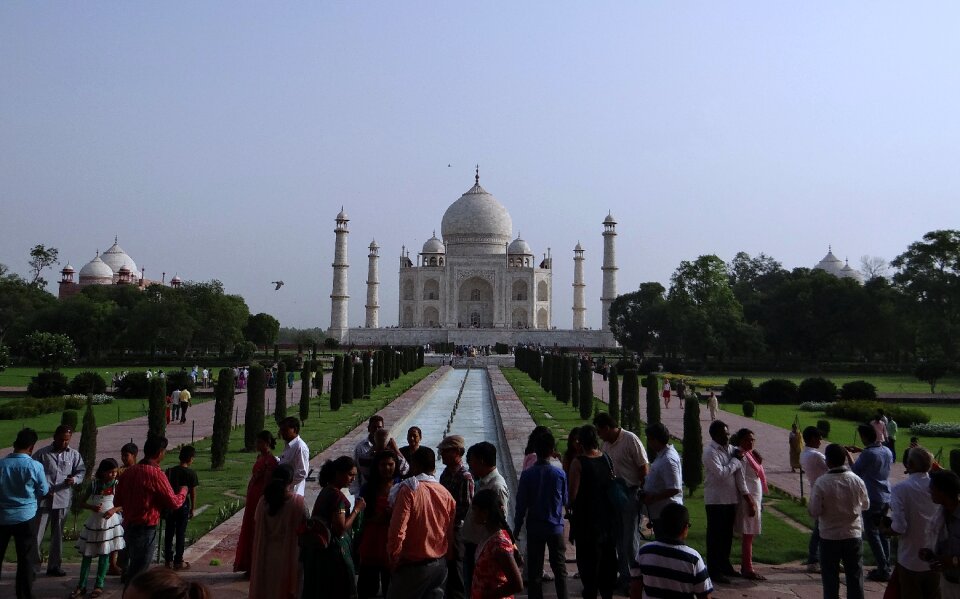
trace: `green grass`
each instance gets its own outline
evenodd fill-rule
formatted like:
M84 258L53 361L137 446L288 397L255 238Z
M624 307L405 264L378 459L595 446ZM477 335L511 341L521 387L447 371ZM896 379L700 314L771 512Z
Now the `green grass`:
M64 374L69 382L79 373L91 371L99 373L103 378L109 388L114 374L121 371L136 372L144 372L149 369L156 373L159 369L168 372L180 371L180 367L164 366L99 366L95 367L69 367L61 368L60 372ZM35 367L12 367L0 373L0 387L26 387L39 370ZM212 379L224 366L208 366ZM299 380L299 372L296 372L296 379Z
M258 454L243 451L244 426L232 429L226 463L222 469L214 470L210 467L211 457L209 438L192 444L198 451L192 468L198 473L200 485L197 489L197 516L188 524L187 533L188 542L199 538L242 507L251 470ZM311 399L311 414L302 427L300 434L315 456L432 372L436 367L424 367L401 376L388 388L381 386L373 389L371 398L353 401L334 413L329 410L329 395ZM80 561L72 540L65 542L64 560ZM176 465L177 448L170 447L162 467L167 468ZM82 526L87 514L82 512L76 520L70 515L65 528L69 531L72 526ZM275 431L276 425L269 415L264 428ZM282 441L278 441L276 456L282 452ZM8 550L7 559L15 558L12 548ZM297 415L297 406L292 406L291 415ZM44 550L49 546L45 541ZM224 565L232 567L232 563Z
M797 384L810 377L823 377L835 383L838 389L845 383L858 380L865 380L876 386L878 393L930 393L930 389L927 383L920 381L910 374L861 374L839 373L807 373L723 372L725 373L691 374L690 377L699 381L699 386L721 387L731 378L748 378L756 385L773 378L782 378L791 380ZM960 376L955 375L946 377L939 381L936 389L936 393L960 393Z
M580 419L578 411L569 404L563 404L547 393L524 373L514 368L503 368L502 372L530 413L536 423L551 428L561 447L565 448L565 441L571 428L588 423ZM782 520L768 513L763 522L763 533L754 541L754 560L759 563L777 564L806 559L808 538ZM691 496L685 496L684 502L690 513L691 527L687 543L703 554L706 548L706 519L701 488ZM735 541L733 551L735 558L739 559L740 551L739 543ZM675 442L676 449L682 453L682 443Z
M832 423L828 441L847 445L854 444L861 445L856 429L858 422L826 416L825 412L811 412L799 411L795 405L757 405L754 419L789 430L795 418L799 418L801 431L804 427L816 425L817 420L828 420ZM931 422L960 422L960 406L936 404L908 404L911 408L915 407L931 415ZM920 437L920 443L934 454L942 453L942 463L948 461L950 449L960 448L960 439L937 437ZM910 429L901 427L897 435L897 452L902 455L902 450L908 446L911 435ZM736 404L721 404L722 409L738 414L742 414L741 406ZM784 432L784 443L788 442ZM901 455L894 457L899 461Z

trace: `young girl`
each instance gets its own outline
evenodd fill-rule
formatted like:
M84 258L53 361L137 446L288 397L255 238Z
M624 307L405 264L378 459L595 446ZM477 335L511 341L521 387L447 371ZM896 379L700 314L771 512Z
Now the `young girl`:
M74 598L83 597L86 593L86 584L93 556L98 556L97 576L94 591L87 597L96 598L103 594L105 581L111 552L120 550L125 547L121 522L121 507L114 507L114 494L116 486L119 466L113 458L101 460L87 498L87 502L82 507L93 512L87 519L78 539L76 546L82 556L80 575L77 588L69 597Z
M489 489L478 492L473 498L472 513L475 523L483 527L489 536L477 547L471 594L471 599L490 599L495 598L512 599L515 593L523 590L522 576L514 555L517 550L498 497L494 491Z

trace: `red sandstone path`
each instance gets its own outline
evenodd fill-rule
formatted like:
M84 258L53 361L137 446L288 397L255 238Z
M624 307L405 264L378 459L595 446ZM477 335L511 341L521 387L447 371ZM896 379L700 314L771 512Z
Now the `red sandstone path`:
M200 580L210 586L214 597L227 599L246 598L248 583L232 572L233 551L243 514L242 510L187 549L186 559L194 565L185 577ZM797 563L761 568L769 580L762 584L739 581L716 589L714 596L754 599L791 598L812 599L822 594L819 576L808 574ZM492 387L500 414L504 437L515 471L520 472L526 438L535 423L497 367L490 367ZM789 491L789 476L774 478L785 466L789 475L786 437L787 431L723 411L721 416L731 429L747 426L757 432L758 445L764 453L770 479L775 485ZM449 367L441 367L379 412L389 426L414 407ZM98 432L98 447L116 446L116 450L104 452L103 456L115 456L122 444L128 442L131 433L143 435L146 428L146 418L101 428ZM38 598L63 598L73 589L79 568L79 564L66 564L67 578L51 578L39 575L34 588ZM311 460L314 469L327 459L352 452L355 443L366 435L366 424L362 424ZM197 431L201 431L201 421L206 437L210 434L213 415L213 401L191 407L189 414L197 423ZM14 565L4 563L0 590L0 597L13 596ZM170 425L167 432L172 445L190 441L188 426ZM682 432L680 409L662 410L663 420L672 431ZM109 577L104 598L119 598L121 594L117 577ZM867 599L879 599L883 593L883 585L867 582L866 595ZM580 596L579 579L569 578L568 586L570 597ZM594 387L602 398L606 398L606 384L598 374ZM299 384L288 392L288 405L299 401ZM237 395L236 404L242 415L246 402L246 393ZM555 597L553 585L545 583L545 597ZM317 490L315 484L308 491L308 502L312 502ZM769 439L782 438L779 451ZM568 572L573 575L577 565L568 562ZM576 554L572 546L568 551L568 561ZM217 567L210 564L214 559L221 561ZM272 400L272 390L268 390L268 397Z

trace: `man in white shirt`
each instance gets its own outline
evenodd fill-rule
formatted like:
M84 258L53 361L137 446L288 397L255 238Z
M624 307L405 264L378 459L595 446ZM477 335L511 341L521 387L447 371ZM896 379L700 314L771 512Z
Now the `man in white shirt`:
M509 489L504 478L497 469L497 448L491 443L485 441L473 445L467 451L466 460L475 482L474 491L475 495L485 490L493 490L500 498L505 515L509 513ZM472 504L464 520L463 526L461 530L465 545L463 568L463 573L466 597L471 596L472 582L477 546L483 543L489 535L474 519Z
M870 503L865 483L846 466L852 459L844 447L837 444L830 444L824 452L829 471L818 478L812 489L808 509L810 515L818 520L821 539L821 576L825 599L835 599L839 597L840 563L843 562L847 588L847 599L863 599L864 576L863 571L862 513L869 509Z
M619 578L617 586L624 592L628 592L631 579L631 563L640 548L639 513L639 504L637 497L649 469L649 461L643 445L635 434L619 427L617 420L607 413L601 411L593 420L599 436L603 440L602 451L610 457L613 463L614 474L625 481L631 494L630 499L621 512L622 533L617 545Z
M647 446L655 456L645 480L642 498L658 540L665 538L659 522L662 510L671 503L683 504L682 471L680 456L670 442L670 435L666 426L661 423L655 423L646 427Z
M824 455L818 450L822 441L822 433L815 426L808 426L803 431L802 435L805 445L800 457L801 471L807 478L811 489L819 477L826 473L828 469ZM819 550L820 538L818 521L814 520L814 525L808 548L808 559L807 564L809 572L819 572Z
M304 496L305 490L305 481L309 471L310 452L308 446L299 436L300 422L296 417L287 417L280 422L279 427L280 436L287 443L278 463L290 465L293 470L293 480L294 490L299 496Z
M373 464L375 454L379 451L384 449L392 451L397 456L397 474L407 474L409 467L394 439L387 434L380 436L381 442L377 441L378 431L383 431L385 427L384 418L377 413L368 420L368 437L355 445L353 457L357 467L357 475L350 487L351 493L355 496L359 496L361 487L370 479L370 470Z
M894 486L891 492L891 520L890 529L899 536L897 562L902 599L939 597L940 593L940 573L932 571L929 562L920 558L920 550L930 546L930 539L935 538L939 532L939 509L931 498L929 473L934 459L929 451L921 447L908 449L906 465L909 475L907 479Z
M179 387L171 391L171 422L177 422L180 417L180 398L181 392Z
M716 583L726 584L730 582L728 576L739 576L730 561L730 557L736 508L745 487L742 472L743 466L741 452L729 445L729 431L727 425L718 419L710 424L709 431L712 440L704 449L702 456L705 474L704 489L704 500L707 519L707 565L710 577Z

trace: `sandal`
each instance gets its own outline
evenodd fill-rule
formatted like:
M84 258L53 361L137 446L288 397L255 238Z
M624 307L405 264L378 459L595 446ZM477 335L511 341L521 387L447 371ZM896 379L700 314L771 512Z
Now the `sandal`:
M86 594L86 588L82 588L78 587L68 596L68 599L78 599L84 597Z
M104 592L104 588L95 588L94 590L89 596L90 599L94 599L101 596Z
M755 571L741 571L741 576L745 579L755 581L764 581L767 579Z

